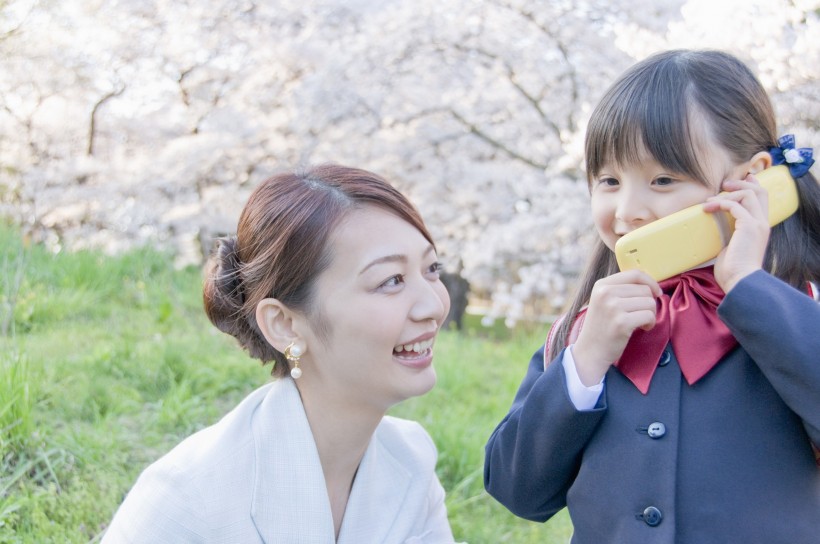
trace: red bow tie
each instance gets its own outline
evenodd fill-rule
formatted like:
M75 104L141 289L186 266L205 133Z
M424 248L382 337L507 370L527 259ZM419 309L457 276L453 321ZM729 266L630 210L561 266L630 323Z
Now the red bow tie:
M692 270L659 283L664 294L658 299L656 325L650 330L635 329L622 355L615 365L644 395L648 392L650 382L666 345L671 342L682 373L691 386L712 369L737 343L728 328L717 316L717 308L725 294L714 279L713 266Z

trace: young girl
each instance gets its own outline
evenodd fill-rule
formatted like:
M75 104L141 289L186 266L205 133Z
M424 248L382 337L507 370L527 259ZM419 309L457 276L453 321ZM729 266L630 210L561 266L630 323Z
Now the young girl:
M630 69L609 89L591 117L585 142L593 219L600 238L569 314L552 329L547 346L536 352L510 410L487 442L485 466L485 489L518 516L543 522L567 505L575 530L572 543L816 543L820 537L820 475L811 444L820 444L820 306L812 298L810 285L820 280L820 187L809 171L811 150L795 150L788 138L777 141L773 110L766 93L748 68L731 55L714 51L669 51L649 58ZM678 210L702 202L707 212L725 212L735 219L735 231L716 261L659 283L640 271L619 272L612 249L620 236ZM797 213L771 230L767 222L767 196L753 175L784 159L797 183L800 203Z

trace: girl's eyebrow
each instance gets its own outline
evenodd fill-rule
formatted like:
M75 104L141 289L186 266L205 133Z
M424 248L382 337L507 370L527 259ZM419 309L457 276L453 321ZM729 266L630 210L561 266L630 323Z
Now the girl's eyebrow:
M370 268L377 265L386 263L395 262L408 263L408 256L401 254L391 254L376 259L367 264L358 274L361 275ZM431 243L423 253L422 257L427 257L430 253L434 251L434 248Z

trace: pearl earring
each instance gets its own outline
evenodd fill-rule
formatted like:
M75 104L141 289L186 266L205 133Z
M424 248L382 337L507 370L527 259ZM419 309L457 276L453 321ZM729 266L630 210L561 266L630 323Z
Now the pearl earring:
M290 374L293 379L297 379L301 377L302 371L299 367L300 358L303 353L301 348L293 343L291 343L285 350L284 354L286 358L293 366L290 371Z

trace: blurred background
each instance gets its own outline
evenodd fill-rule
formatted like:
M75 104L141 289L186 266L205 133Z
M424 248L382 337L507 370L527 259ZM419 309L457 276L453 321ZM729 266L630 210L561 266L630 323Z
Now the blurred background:
M143 244L172 251L178 266L201 263L215 237L232 231L251 188L271 173L307 164L336 162L377 171L411 196L431 228L448 271L470 290L470 310L514 322L549 317L562 307L580 269L591 232L582 150L586 119L600 94L624 68L654 52L670 48L720 48L736 54L753 67L774 99L782 133L795 132L799 147L820 145L820 2L816 0L412 0L0 0L0 213L19 225L28 240L45 243L54 252L96 247L112 254Z
M209 325L202 310L200 266L217 236L232 233L250 190L272 173L309 164L335 162L377 171L407 193L420 209L438 243L455 309L467 312L462 331L445 330L436 341L437 385L431 393L400 404L392 413L422 422L439 449L437 471L447 492L447 509L456 539L472 543L567 543L573 526L565 510L542 525L516 518L483 491L483 445L506 412L531 358L573 287L593 235L581 151L587 117L603 91L623 69L654 52L671 48L720 48L738 55L756 71L773 98L782 133L795 133L799 147L820 147L820 0L169 0L0 0L0 544L98 543L113 513L141 470L185 436L217 420L269 376L270 369L252 364L231 338Z

